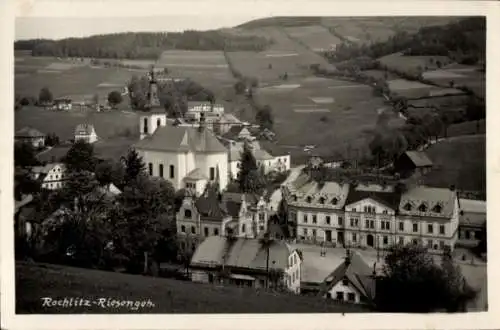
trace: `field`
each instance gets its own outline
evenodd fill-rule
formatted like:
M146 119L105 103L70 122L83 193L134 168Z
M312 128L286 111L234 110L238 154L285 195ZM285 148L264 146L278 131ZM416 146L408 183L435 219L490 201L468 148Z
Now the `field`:
M342 41L337 37L331 34L327 29L322 26L307 26L305 27L295 27L285 28L286 33L292 37L297 39L304 43L310 49L314 51L323 51L333 48Z
M486 93L486 80L485 73L480 71L480 67L457 64L452 64L437 70L425 72L423 75L424 78L439 84L446 84L452 81L456 86L461 85L469 88L477 95L484 98Z
M325 301L314 297L293 296L288 294L276 294L248 289L202 284L168 279L121 274L52 265L19 263L16 266L16 314L35 313L127 313L131 312L140 313L316 313L367 312L362 307ZM52 297L57 300L66 297L81 297L89 299L96 299L100 297L108 297L121 300L141 300L150 299L155 307L141 309L134 311L125 307L110 309L102 308L96 305L88 307L54 308L42 307L41 297Z
M406 72L410 74L415 74L419 72L419 70L427 71L437 69L438 67L438 60L443 66L452 63L451 59L447 57L443 56L405 56L400 53L396 53L379 58L378 60L381 64L381 65L385 66L390 70L397 70L402 72Z
M448 88L440 87L432 85L425 84L418 81L414 81L403 79L392 79L387 81L388 86L391 92L397 95L405 97L408 99L416 99L425 97L429 97L448 96L453 95L454 99L456 96L460 101L464 93L463 91L453 88Z
M424 177L424 183L440 187L448 187L453 184L459 189L469 191L477 191L486 192L486 140L485 135L471 135L467 136L452 137L437 143L426 150L426 152L435 165L434 169Z

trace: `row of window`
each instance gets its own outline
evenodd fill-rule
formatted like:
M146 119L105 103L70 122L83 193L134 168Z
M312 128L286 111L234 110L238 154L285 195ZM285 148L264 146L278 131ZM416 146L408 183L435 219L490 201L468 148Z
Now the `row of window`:
M428 208L426 204L424 202L417 207L417 210L420 212L428 212ZM436 204L432 209L432 212L437 213L441 213L442 209L442 207L440 204ZM413 207L410 203L406 203L404 207L404 208L406 211L410 211L414 208Z
M336 294L336 300L338 301L342 301L355 302L355 294L350 292L345 294L343 291L337 291ZM328 298L331 298L331 296L329 292L328 294ZM347 296L347 298L346 299L343 297Z
M169 178L174 180L175 176L175 166L170 164L169 169ZM210 167L209 172L209 176L211 181L215 180L216 173L214 167ZM159 164L158 167L159 176L163 178L164 176L164 168L163 164ZM148 165L149 175L153 176L153 165L152 163L148 163ZM193 187L194 189L194 183L193 185L192 189Z
M203 228L204 236L210 236L209 229L208 227L205 227ZM214 228L213 231L213 235L218 236L219 234L219 230L218 228ZM196 234L196 230L195 226L191 226L191 234ZM182 233L186 233L186 226L184 225L181 226L181 231Z
M325 216L325 223L328 225L332 224L331 223L331 217L329 216ZM303 223L307 224L309 216L306 214L304 214L303 217ZM312 221L313 224L317 224L317 216L315 215L311 215ZM338 225L341 226L343 225L343 219L342 217L338 217ZM294 218L293 214L292 216L292 220Z

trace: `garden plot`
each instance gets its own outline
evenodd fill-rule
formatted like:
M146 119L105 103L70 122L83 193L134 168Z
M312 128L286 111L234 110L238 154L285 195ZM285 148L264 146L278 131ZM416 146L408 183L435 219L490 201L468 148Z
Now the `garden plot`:
M435 79L452 79L463 78L467 77L463 74L458 73L454 70L447 70L439 69L441 70L436 70L424 72L422 75L424 79L430 79L428 80Z

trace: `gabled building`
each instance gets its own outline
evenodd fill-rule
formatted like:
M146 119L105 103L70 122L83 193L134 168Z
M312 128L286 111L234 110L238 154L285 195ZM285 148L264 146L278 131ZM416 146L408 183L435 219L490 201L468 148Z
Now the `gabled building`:
M332 299L340 302L344 302L360 304L373 304L375 297L376 289L376 277L373 270L367 265L359 254L347 250L347 255L344 262L339 265L325 280L319 295L327 299Z
M74 141L76 142L81 140L87 143L91 144L97 141L98 139L94 126L90 124L79 124L75 129L74 137Z
M429 172L432 168L433 164L425 152L421 151L405 151L394 163L394 167L395 171L401 175L401 177L408 177L415 173L418 174L423 175Z
M15 140L16 142L25 143L31 144L34 148L42 148L46 145L45 144L46 135L38 130L34 128L28 127L23 127L22 129L18 130L15 134Z
M57 110L68 111L72 109L72 100L68 98L59 98L54 100L54 106L55 110Z
M476 247L484 233L485 235L484 229L486 225L487 215L487 206L486 201L466 199L461 198L459 201L460 206L459 225L459 244L468 247Z
M267 244L263 240L255 239L219 237L213 236L203 241L194 253L190 265L192 282L209 283L220 283L244 287L263 288L267 287L274 288L283 288L294 293L300 293L301 266L302 262L299 252L283 241L270 240Z
M65 176L65 165L62 163L50 163L43 166L36 166L31 168L32 179L39 181L42 189L55 190L60 189L64 186Z

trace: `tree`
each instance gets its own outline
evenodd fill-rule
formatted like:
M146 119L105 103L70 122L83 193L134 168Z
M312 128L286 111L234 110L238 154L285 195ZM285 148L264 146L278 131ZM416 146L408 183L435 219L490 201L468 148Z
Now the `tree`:
M259 109L256 115L256 120L261 127L262 128L266 128L271 130L273 128L274 120L271 107L267 105L260 109Z
M241 155L241 161L238 179L238 185L241 192L248 193L260 193L263 188L265 184L264 179L260 173L256 161L249 144L245 142L243 151Z
M40 90L39 94L39 98L38 99L40 104L48 104L52 103L53 99L53 97L52 93L49 89L48 87L44 87Z
M45 145L48 146L55 146L59 145L60 141L59 142L59 137L54 133L49 133L46 138L45 141Z
M141 158L136 150L132 148L128 151L127 155L121 158L121 161L123 165L125 170L124 179L124 183L126 184L133 181L137 179L140 174L145 171L146 167L143 161L142 156Z
M69 172L80 172L85 171L94 172L96 163L96 160L94 156L94 150L92 145L82 140L79 140L75 142L67 153L63 160Z
M20 142L16 142L14 148L14 162L15 166L28 167L40 165L40 163L36 157L34 148L32 144L28 143Z
M113 241L116 248L119 253L124 256L127 261L128 267L131 271L139 271L142 262L144 271L147 271L149 262L148 256L154 253L159 243L166 228L172 228L175 192L173 187L168 181L156 178L152 178L142 174L132 181L124 188L123 192L118 199L118 206L114 208L112 219L114 230ZM170 231L172 235L176 232Z
M100 184L105 186L112 183L121 188L123 186L124 174L124 169L122 164L109 160L98 163L96 167L95 172L96 178Z
M445 310L451 312L461 311L467 302L474 298L474 293L461 274L460 269L454 265L452 259L445 257L442 265L437 265L426 249L419 245L408 245L404 246L396 246L391 249L385 260L386 264L383 271L383 275L377 281L376 305L379 310L385 312L409 312L425 313Z
M122 96L120 92L116 91L111 91L108 95L108 100L109 104L113 107L115 107L123 101Z
M235 93L239 95L244 93L246 89L246 86L244 82L240 80L234 84Z

